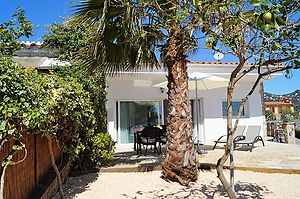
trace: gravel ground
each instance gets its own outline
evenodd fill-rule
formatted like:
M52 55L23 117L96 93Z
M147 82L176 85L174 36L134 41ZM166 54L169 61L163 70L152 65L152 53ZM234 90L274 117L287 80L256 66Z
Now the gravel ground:
M162 172L156 171L152 172L140 173L95 173L84 175L77 177L72 177L68 179L64 186L65 195L67 199L119 199L123 198L146 199L156 199L160 198L165 199L180 199L185 198L189 199L204 198L212 199L217 198L228 198L221 185L215 171L201 171L199 174L199 179L196 183L192 183L188 188L172 182L167 182L160 178ZM247 171L235 171L236 189L238 198L253 198L258 199L263 198L272 199L276 198L285 199L296 199L300 198L299 183L300 185L300 175L293 174L281 174L259 173ZM59 198L57 194L54 199ZM225 175L229 175L228 170Z

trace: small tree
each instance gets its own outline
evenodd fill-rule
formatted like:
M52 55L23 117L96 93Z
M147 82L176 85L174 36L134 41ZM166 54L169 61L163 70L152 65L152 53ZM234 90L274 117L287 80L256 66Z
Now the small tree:
M12 15L12 19L6 22L3 22L0 26L0 55L11 55L17 50L21 47L20 43L18 40L22 37L24 36L28 38L32 35L32 26L31 22L27 19L26 19L24 10L20 8L18 8L16 12Z
M230 54L234 56L238 59L239 63L231 73L230 80L227 90L227 133L228 137L224 155L217 161L217 168L218 176L222 183L230 198L236 198L233 185L233 175L231 175L231 184L228 183L223 173L223 166L230 155L232 164L233 162L233 136L238 124L244 106L255 89L263 79L273 73L285 71L289 74L291 69L298 69L300 52L299 39L300 38L299 31L300 26L299 21L299 1L269 0L236 1L234 0L225 0L223 1L196 1L198 11L195 17L200 18L203 23L202 30L206 37L206 46L212 50L226 54ZM232 95L235 90L237 84L250 72L257 72L257 77L252 87L242 101L235 124L232 121ZM254 64L247 64L248 60ZM233 164L231 165L233 170Z

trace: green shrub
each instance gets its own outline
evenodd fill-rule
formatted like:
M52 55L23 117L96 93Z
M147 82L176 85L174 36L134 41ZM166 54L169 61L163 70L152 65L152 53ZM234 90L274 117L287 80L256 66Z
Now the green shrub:
M265 114L267 122L268 121L272 121L276 120L275 114L272 112L268 110L265 110Z
M101 162L104 162L112 159L113 151L114 153L115 143L107 132L104 133L98 133L91 137L91 142L92 146L91 147L91 151L93 155L92 161L99 165L100 167Z
M55 23L50 26L48 33L44 37L44 42L46 47L59 49L60 51L58 56L61 60L70 62L72 66L57 66L55 69L55 74L63 78L72 78L82 85L84 90L89 93L89 98L92 104L93 114L95 122L94 132L88 136L80 137L81 141L83 144L81 150L74 164L74 168L83 169L95 166L100 166L107 160L111 159L114 150L114 143L106 131L107 126L106 121L106 109L105 105L106 101L106 81L104 73L99 70L93 72L93 75L88 75L82 71L85 71L83 63L90 59L90 55L85 46L90 43L90 38L95 36L95 29L81 24L72 24L68 23L61 24Z
M17 140L21 150L24 147L22 143L19 143L20 139L24 133L36 133L49 134L54 138L61 141L64 151L73 157L76 163L86 166L94 166L101 165L101 161L107 160L112 158L113 149L114 143L106 133L98 133L94 109L90 94L83 88L84 86L77 78L71 77L62 77L55 74L42 74L33 69L27 69L17 66L11 59L0 57L0 126L1 144L7 140L12 139Z
M81 154L80 155L76 160L73 169L78 170L82 170L90 168L99 167L104 165L109 161L113 159L113 156L115 147L115 143L107 132L96 133L92 136L89 139L85 140L85 147Z
M34 71L30 70L26 70L19 67L9 58L5 57L0 57L0 121L0 125L1 145L6 141L10 139L19 140L22 136L22 134L35 129L39 126L40 122L40 115L44 114L43 108L39 108L40 103L39 102L38 96L32 84L28 84L30 79L34 78L38 79L41 77Z
M93 105L94 115L96 119L96 131L101 132L105 132L107 127L106 122L106 116L107 114L105 105L106 101L106 91L105 89L106 85L105 80L105 76L99 73L95 73L94 75L87 76L82 73L81 66L79 65L74 64L71 66L56 66L55 69L55 73L60 76L65 78L72 77L76 79L79 83L83 85L84 90L86 90L90 95L90 99Z

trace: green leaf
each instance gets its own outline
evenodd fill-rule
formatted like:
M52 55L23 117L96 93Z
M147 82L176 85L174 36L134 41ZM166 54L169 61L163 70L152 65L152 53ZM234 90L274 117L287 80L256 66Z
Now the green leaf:
M8 133L8 135L13 135L13 133L14 133L16 129L11 129L7 131Z
M6 96L4 99L4 102L8 102L10 99L10 98Z
M282 45L279 43L277 42L276 41L272 47L273 50L276 50L282 48Z
M271 25L267 24L265 26L264 24L263 31L267 34L269 34L271 29Z
M242 12L242 15L247 18L255 16L254 15L254 11L252 10L250 11L248 11Z
M280 29L280 28L276 21L274 21L274 28L279 31Z
M251 0L251 2L250 3L254 6L259 6L263 3L262 2L261 0Z
M13 145L12 148L13 150L18 151L23 150L25 146L24 144L20 145Z
M286 21L280 17L278 17L277 16L276 21L278 24L279 25L284 25Z
M2 120L0 124L0 131L4 131L6 126L6 121L4 120Z
M27 120L22 122L24 123L23 124L28 127L28 126L30 122Z

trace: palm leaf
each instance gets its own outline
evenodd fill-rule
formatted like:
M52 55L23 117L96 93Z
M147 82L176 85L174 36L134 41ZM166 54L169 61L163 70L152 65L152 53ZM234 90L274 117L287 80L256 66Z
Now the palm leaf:
M113 74L124 71L135 71L143 67L151 67L158 66L158 62L154 52L156 43L162 36L160 35L161 31L156 31L146 35L146 37L140 37L141 31L147 32L148 31L146 26L141 26L142 23L137 18L135 10L131 7L126 6L122 0L85 0L73 6L74 12L73 20L77 23L83 23L89 26L93 27L94 32L89 42L87 50L89 54L83 62L86 67L86 71L91 73L98 69L103 70L109 74Z

